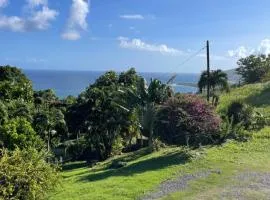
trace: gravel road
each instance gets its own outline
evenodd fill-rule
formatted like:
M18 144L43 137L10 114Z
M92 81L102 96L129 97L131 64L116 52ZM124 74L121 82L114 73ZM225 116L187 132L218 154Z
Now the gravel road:
M243 200L250 199L270 200L270 173L254 172L244 172L239 174L232 178L232 184L221 189L220 193L215 195L220 196L216 199L226 200L231 199ZM189 174L170 180L163 182L156 190L151 192L142 198L140 200L154 200L162 198L167 196L172 193L185 190L187 188L190 181L195 181L201 178L206 178L210 175L214 173L220 174L221 173L220 169L215 171L207 171L199 172L195 174ZM201 199L205 199L202 196Z

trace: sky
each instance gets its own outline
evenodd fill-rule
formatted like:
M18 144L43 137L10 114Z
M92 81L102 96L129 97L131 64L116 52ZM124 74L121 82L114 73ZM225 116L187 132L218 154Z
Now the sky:
M26 69L77 70L92 70L97 71L111 70L122 71L132 67L141 72L165 72L198 73L206 68L206 52L205 48L206 40L210 40L210 49L211 69L231 69L236 67L237 60L250 54L270 54L270 0L188 0L71 0L0 0L0 65L11 65Z

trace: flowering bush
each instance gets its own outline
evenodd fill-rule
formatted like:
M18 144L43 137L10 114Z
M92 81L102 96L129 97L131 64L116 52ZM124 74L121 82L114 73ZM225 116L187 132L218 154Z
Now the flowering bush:
M168 100L165 104L160 107L157 117L156 130L157 135L164 141L170 144L192 145L207 144L214 142L215 138L217 138L220 128L221 119L219 117L214 111L213 107L208 104L205 100L196 95L179 95L175 97Z

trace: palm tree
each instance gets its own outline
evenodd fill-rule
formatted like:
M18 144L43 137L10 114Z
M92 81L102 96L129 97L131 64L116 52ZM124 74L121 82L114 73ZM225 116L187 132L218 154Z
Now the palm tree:
M135 91L131 88L127 88L121 91L125 94L127 94L129 100L125 103L119 103L123 109L130 111L135 108L138 112L140 127L142 135L148 137L149 141L149 145L151 148L153 141L154 123L156 119L156 106L164 102L172 95L171 92L172 91L167 85L156 79L151 80L150 84L148 86L143 78L137 82L137 86Z
M152 147L153 143L154 128L154 124L156 120L156 107L154 103L152 102L148 102L144 107L142 111L142 113L140 121L141 127L144 135L148 137L148 143L149 147Z
M220 91L224 91L224 90L228 92L229 90L228 77L226 73L219 69L218 70L214 70L210 72L210 76L208 80L208 75L207 71L203 71L200 77L198 84L199 89L200 93L203 93L203 90L207 87L209 81L210 89L210 93L213 98L213 104L214 102L214 101L217 97L217 93L216 95L217 90Z

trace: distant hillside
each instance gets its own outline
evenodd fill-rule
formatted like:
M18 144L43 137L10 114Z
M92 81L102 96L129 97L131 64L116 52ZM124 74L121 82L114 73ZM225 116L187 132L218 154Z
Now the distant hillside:
M227 73L229 82L236 83L238 83L241 78L241 76L236 73L236 69L232 69L224 71Z

